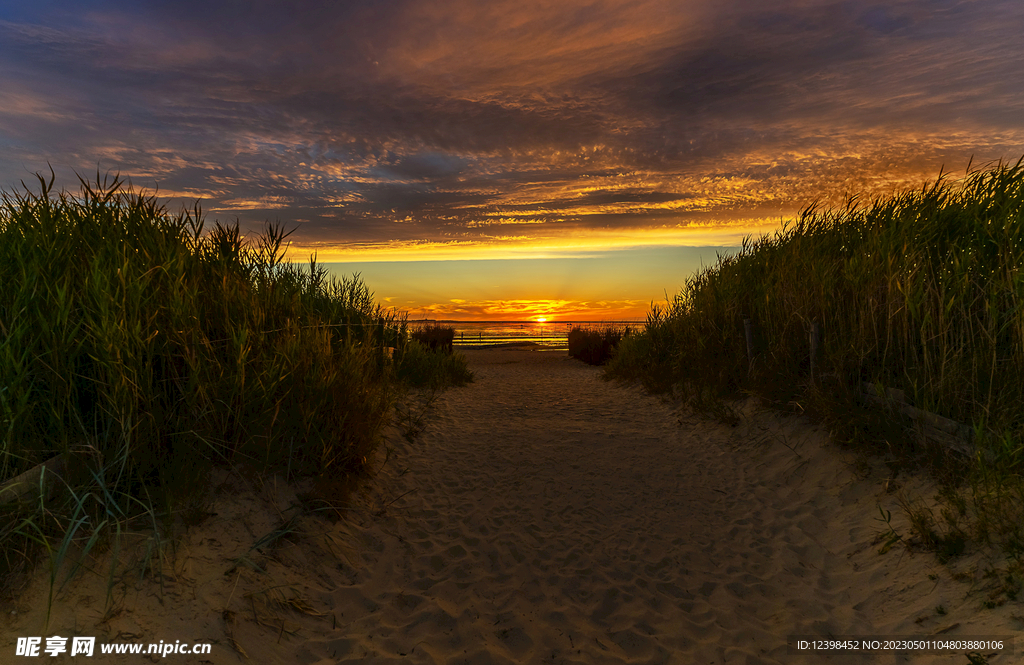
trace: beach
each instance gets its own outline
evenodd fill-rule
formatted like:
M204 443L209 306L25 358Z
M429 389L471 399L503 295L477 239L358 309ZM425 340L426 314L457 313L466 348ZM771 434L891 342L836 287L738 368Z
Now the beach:
M912 528L899 506L900 496L928 499L936 492L926 477L890 477L883 464L862 460L830 443L828 433L801 416L767 412L753 398L737 404L741 423L733 426L701 418L638 388L603 381L597 368L536 347L465 351L476 381L406 408L423 410L422 431L408 438L394 425L372 463L376 474L357 490L342 511L317 504L332 488L292 487L282 481L219 471L198 523L146 565L144 542L117 550L122 565L111 586L109 547L59 593L46 626L48 571L41 564L3 615L0 652L7 661L19 636L94 636L100 642L211 643L210 654L147 656L151 662L186 663L636 663L967 663L963 650L947 654L792 651L790 636L1010 637L1022 628L1018 601L983 609L992 582L982 574L1001 560L993 552L971 552L943 566L932 553L885 541L890 529L878 511L891 511L891 528L909 540ZM88 662L126 662L146 658L96 654ZM1015 662L1012 655L990 655L992 664Z

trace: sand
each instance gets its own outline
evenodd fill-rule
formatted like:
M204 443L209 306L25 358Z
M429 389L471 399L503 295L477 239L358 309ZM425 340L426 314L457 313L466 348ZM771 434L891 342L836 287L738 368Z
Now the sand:
M210 655L148 656L149 660L182 663L694 663L722 665L765 663L968 663L964 655L793 653L786 641L792 635L1010 636L1022 629L1020 602L982 610L992 582L981 573L1001 560L992 552L974 552L941 566L933 554L896 545L881 555L879 507L891 511L895 531L911 536L906 517L897 505L900 493L927 498L935 492L924 477L887 482L884 466L860 463L804 418L769 413L750 401L737 405L743 418L736 428L699 418L632 387L603 382L599 370L566 358L564 351L497 349L466 351L477 381L439 396L424 416L422 432L410 442L394 427L374 463L379 472L355 497L342 519L299 516L294 487L224 473L205 509L212 514L165 552L158 576L131 562L129 547L120 554L128 569L117 577L106 606L108 553L60 593L45 629L47 571L39 569L0 623L0 662L36 662L12 657L17 636L96 636L98 642L211 642ZM146 656L95 656L86 662L138 662ZM274 542L273 534L284 523L292 532ZM989 663L1019 662L1003 653Z

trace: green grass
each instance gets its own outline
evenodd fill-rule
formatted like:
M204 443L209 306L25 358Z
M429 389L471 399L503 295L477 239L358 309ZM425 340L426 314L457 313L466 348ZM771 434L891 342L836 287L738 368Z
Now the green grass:
M464 355L444 351L443 346L433 350L414 337L405 345L400 354L398 368L398 378L408 386L414 388L429 388L436 389L452 386L461 386L473 380L473 375L469 368Z
M969 481L975 538L995 538L1007 544L1023 542L1024 486L1024 272L1024 167L1019 163L971 171L959 182L941 176L933 185L861 205L856 198L840 209L810 207L776 234L743 242L741 250L688 279L682 291L663 306L653 307L643 332L624 340L607 369L608 376L639 381L654 391L673 391L695 404L754 391L782 407L799 407L827 421L840 439L860 443L898 466L910 460L927 461L949 482ZM908 403L973 427L979 454L973 459L949 455L906 434L905 421L867 412L854 398L861 381L905 390ZM810 372L810 331L816 324L821 334L813 381ZM744 319L752 323L753 358L748 358Z
M52 593L92 551L117 545L125 531L154 533L153 557L159 556L162 535L208 491L208 471L215 465L244 465L266 474L341 476L359 473L380 440L405 373L436 385L449 385L459 358L423 364L418 346L409 344L404 315L382 309L358 277L335 279L313 259L307 267L282 261L286 233L280 225L269 225L261 236L246 240L235 224L206 227L199 207L173 215L117 178L82 183L78 195L53 191L53 181L39 177L40 191L2 193L0 217L0 480L10 478L60 453L67 466L54 492L27 494L25 500L0 504L0 578L27 568L40 552L49 554ZM386 347L394 347L396 362L389 360Z

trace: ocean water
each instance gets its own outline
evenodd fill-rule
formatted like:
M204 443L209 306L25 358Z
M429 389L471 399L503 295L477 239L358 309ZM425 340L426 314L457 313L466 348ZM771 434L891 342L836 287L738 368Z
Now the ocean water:
M636 329L642 328L644 321L640 320L623 321L553 322L540 323L532 321L438 321L429 323L455 327L455 345L469 347L520 342L530 342L556 348L566 347L569 330L574 326L588 328L603 329L607 327L622 328L630 326ZM409 321L409 329L414 330L424 322Z

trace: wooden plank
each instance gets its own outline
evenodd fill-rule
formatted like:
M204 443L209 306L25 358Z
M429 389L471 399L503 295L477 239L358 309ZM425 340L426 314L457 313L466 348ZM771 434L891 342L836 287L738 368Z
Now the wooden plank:
M906 404L905 395L903 390L889 388L885 390L886 398L881 397L876 387L872 383L862 382L860 394L865 401L891 408L911 418L914 423L915 431L923 438L934 441L972 458L976 453L976 447L973 441L973 428L942 416Z
M0 504L33 500L39 497L40 490L48 496L55 480L61 476L64 470L64 455L58 455L15 477L0 484Z
M753 326L752 321L748 318L743 318L746 347L748 360L748 375L752 372L754 348L753 339Z

